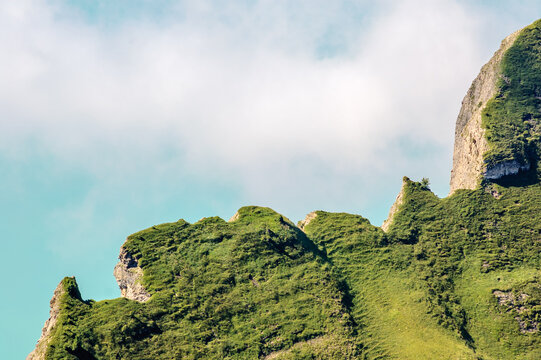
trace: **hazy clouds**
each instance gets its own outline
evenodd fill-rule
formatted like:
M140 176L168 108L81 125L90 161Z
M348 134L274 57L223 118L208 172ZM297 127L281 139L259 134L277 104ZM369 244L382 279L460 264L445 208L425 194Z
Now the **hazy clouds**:
M483 23L477 14L455 1L390 1L374 2L284 1L236 2L237 6L209 1L180 2L169 6L160 18L130 17L106 24L58 1L46 4L40 1L25 0L0 4L0 79L0 149L5 156L20 157L34 149L85 169L105 183L118 182L142 170L155 174L158 182L185 172L195 177L220 179L237 184L247 200L301 212L297 202L303 202L302 211L312 210L312 206L349 209L376 201L371 197L396 190L402 175L430 176L437 190L445 194L450 167L454 122L464 94L486 57L486 47L496 50L497 44L484 44L478 35Z

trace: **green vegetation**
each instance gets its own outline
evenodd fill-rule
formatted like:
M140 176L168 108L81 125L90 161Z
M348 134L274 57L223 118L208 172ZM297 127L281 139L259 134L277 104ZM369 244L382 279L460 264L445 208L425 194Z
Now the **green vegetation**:
M524 29L502 60L502 78L497 96L489 102L482 113L490 148L485 159L489 166L512 160L531 165L531 171L493 182L483 181L478 190L459 190L442 200L430 191L428 178L416 183L404 177L403 199L387 232L358 215L318 211L304 222L302 231L286 218L270 209L254 206L241 208L233 221L227 222L217 217L205 218L192 225L184 221L158 225L131 235L123 246L142 269L141 285L152 295L148 302L141 303L123 298L96 302L83 300L73 278L64 278L56 298L57 322L51 333L46 359L268 359L527 359L541 359L541 185L539 171L541 124L541 20Z
M152 296L148 302L140 303L122 298L98 302L82 300L73 278L63 280L66 291L62 296L60 316L47 355L49 359L345 359L534 359L540 358L541 279L541 184L503 187L495 184L479 190L459 190L449 198L439 199L429 190L427 181L418 183L405 179L404 200L387 234L360 216L319 211L302 232L287 219L267 208L247 207L240 209L238 219L228 223L217 217L203 219L193 225L183 221L155 226L130 236L123 247L137 259L144 272L142 283Z
M318 357L342 359L357 357L360 350L354 336L353 324L344 297L343 285L333 276L330 265L319 254L314 244L287 219L267 208L247 207L239 210L239 219L229 224L219 218L205 218L192 225L182 220L175 223L158 225L130 236L124 247L136 257L144 272L143 283L153 296L147 303L140 303L121 298L109 301L82 303L79 299L66 297L64 313L70 318L69 329L63 324L53 337L49 359L75 359L74 350L87 352L97 359L198 359L205 358L256 359L296 345L294 350L307 358ZM72 312L67 305L76 303L77 312ZM302 347L303 343L318 345ZM282 358L292 355L284 352ZM84 312L78 309L84 305Z
M495 97L488 102L482 113L482 122L489 145L489 150L485 155L485 162L490 167L502 162L515 160L522 165L535 165L540 158L538 143L541 135L541 114L540 110L541 102L541 19L526 28L521 32L514 43L504 55L501 65L502 76L498 84L499 89Z
M392 239L384 234L382 230L371 225L366 219L355 215L318 212L316 218L305 228L309 237L326 250L339 275L346 280L351 290L353 315L360 328L358 332L360 339L365 346L365 355L371 359L385 358L406 359L463 359L472 358L472 352L460 338L451 331L439 325L428 313L427 294L427 286L419 280L415 272L415 260L413 246L396 242L388 244Z
M428 310L443 327L457 331L468 345L484 358L538 358L541 340L538 332L526 334L521 333L518 322L512 314L498 306L493 291L503 288L517 286L526 279L537 281L535 275L539 273L541 258L541 224L538 217L541 212L541 188L539 184L523 187L504 187L494 184L490 187L473 191L460 190L447 199L439 199L417 183L409 182L406 188L406 201L394 220L388 235L398 240L413 243L415 273L422 279L428 288ZM534 322L537 316L535 311L521 314ZM539 305L539 298L532 293L529 298ZM499 194L498 199L491 195L492 190ZM482 318L491 319L478 326Z

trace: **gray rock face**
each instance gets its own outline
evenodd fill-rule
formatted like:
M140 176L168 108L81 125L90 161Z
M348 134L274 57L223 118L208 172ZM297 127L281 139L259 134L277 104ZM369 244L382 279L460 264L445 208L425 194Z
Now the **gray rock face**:
M404 190L406 183L406 179L403 179L403 181L400 192L397 196L395 201L392 206L389 212L388 217L383 223L381 227L383 231L387 232L389 228L393 221L394 216L404 201Z
M450 191L451 195L456 189L474 189L478 186L480 178L486 170L483 155L489 149L485 135L485 131L481 126L481 114L488 101L496 95L498 81L501 77L501 62L504 55L513 44L521 31L517 31L503 40L501 46L488 63L483 66L479 74L473 82L462 102L462 106L456 123L453 159L453 167L451 172Z
M26 360L41 360L45 359L46 350L50 341L50 337L51 333L57 322L58 316L60 312L60 302L62 295L66 292L61 281L56 288L54 292L53 296L50 302L50 315L49 319L45 322L40 339L39 339L35 349L27 356Z
M143 271L139 266L137 260L128 252L122 247L121 248L119 257L119 261L115 267L113 272L121 291L121 295L126 298L132 300L142 302L148 301L151 295L146 290L140 282L143 275Z
M498 179L504 176L510 175L514 175L521 171L529 170L530 164L522 165L515 160L503 162L495 165L493 167L487 168L483 175L487 179L493 180Z
M511 291L504 292L506 291L494 290L493 294L498 300L498 305L505 307L507 311L515 313L515 319L518 323L520 331L523 333L538 333L541 329L541 323L527 316L523 319L520 315L530 312L533 305L527 302L530 295L523 293L514 293Z

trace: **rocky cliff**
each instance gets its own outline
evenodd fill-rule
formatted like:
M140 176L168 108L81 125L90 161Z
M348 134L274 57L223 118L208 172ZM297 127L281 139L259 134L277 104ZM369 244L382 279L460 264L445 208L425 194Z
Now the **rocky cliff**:
M494 97L498 90L498 83L502 77L501 62L504 55L513 44L521 31L517 31L504 39L499 49L493 56L488 63L483 66L479 74L473 82L463 100L461 108L456 122L454 147L450 186L450 194L459 189L476 189L486 168L483 156L488 149L488 145L484 129L482 125L482 113L488 101Z
M141 282L143 275L143 271L139 266L137 260L123 247L121 247L119 258L119 261L115 267L113 273L121 291L121 295L126 298L132 300L142 302L149 301L150 295L143 286Z
M55 350L54 341L63 335L63 341L67 351L67 355L72 355L72 358L79 359L93 360L93 357L85 357L88 352L77 345L73 346L74 341L72 332L66 331L72 323L72 319L68 314L75 309L80 310L80 305L85 307L88 305L82 300L75 277L66 277L57 285L50 303L50 315L43 328L41 336L37 343L36 348L27 356L26 360L34 360L55 359L59 358ZM83 357L77 356L82 354Z
M40 360L45 359L45 354L49 343L51 339L52 330L56 325L58 317L60 312L61 298L66 292L65 287L62 280L58 285L53 294L53 296L50 302L50 312L49 319L45 322L40 339L38 341L35 349L27 356L26 360Z
M456 123L454 152L450 186L451 195L458 189L476 189L483 181L494 182L510 176L537 171L539 158L539 145L541 134L541 60L541 21L537 21L504 39L500 48L483 68L472 84L465 97Z

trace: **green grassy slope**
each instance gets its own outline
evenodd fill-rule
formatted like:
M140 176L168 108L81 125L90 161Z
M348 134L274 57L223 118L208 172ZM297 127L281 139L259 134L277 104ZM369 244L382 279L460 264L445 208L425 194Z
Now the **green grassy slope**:
M46 359L444 359L541 359L541 111L541 20L524 29L503 59L500 91L484 108L483 121L490 147L485 159L489 165L511 160L530 165L530 170L492 182L484 180L478 190L458 190L448 198L440 199L431 192L427 182L418 183L405 178L403 202L395 214L387 234L358 215L320 212L301 230L284 217L267 207L241 207L235 221L228 222L216 217L203 219L192 225L184 221L158 225L131 235L123 246L136 259L143 272L142 284L151 295L149 302L141 303L122 298L97 302L82 299L74 279L63 279L57 324L51 333Z
M373 226L360 216L320 212L305 228L308 236L325 251L335 266L340 277L346 280L351 289L354 319L363 326L359 332L361 341L366 345L369 358L424 359L454 359L479 357L485 359L541 359L541 337L536 324L541 323L540 271L541 257L541 188L538 184L525 187L505 187L493 184L487 188L474 191L463 190L446 199L438 199L425 185L406 180L404 203L396 215L388 234ZM499 304L495 291L526 295L526 299L514 307L509 304ZM488 192L498 192L498 199Z
M317 253L317 249L305 235L285 218L267 208L247 207L239 210L240 218L234 222L228 223L219 218L205 218L192 225L182 220L176 223L158 225L130 236L124 246L137 258L144 271L143 283L153 296L147 303L140 303L125 299L84 303L78 299L67 298L66 304L73 301L78 307L65 308L66 315L52 341L48 359L76 359L75 353L88 353L97 359L198 359L202 358L229 359L255 359L267 356L286 359L292 352L278 352L295 346L293 352L311 356L340 359L358 356L360 351L354 335L353 323L343 298L342 284L333 276L330 265Z
M143 284L153 296L147 303L140 303L122 298L98 302L82 300L72 278L63 280L70 289L63 298L61 315L47 355L49 359L355 359L537 359L541 357L541 283L541 185L505 186L494 184L479 190L463 190L446 199L439 199L423 184L406 180L404 200L387 234L358 215L317 212L317 216L302 231L282 216L267 208L251 207L242 208L236 221L228 223L218 218L207 218L191 225L184 221L156 226L129 236L124 247L137 258L144 271Z
M522 317L526 323L536 323L541 319L541 299L533 286L525 286L525 282L539 285L539 272L541 268L541 223L538 218L541 211L541 188L539 184L517 187L492 184L485 188L473 191L462 190L445 199L438 199L428 190L418 183L409 182L406 192L406 201L394 220L389 235L399 240L409 235L408 241L413 243L415 272L429 288L430 312L444 327L458 331L466 342L483 358L493 359L540 358L541 338L539 331L522 332L516 317ZM508 291L512 290L528 295L528 302L519 313L510 306L500 305L494 291Z
M374 227L364 218L354 215L317 212L317 216L305 229L309 237L325 250L340 276L346 280L351 290L354 318L360 325L359 336L366 348L367 357L373 359L473 359L473 353L453 331L440 326L428 311L427 295L428 290L425 284L419 280L415 273L413 246L399 243L388 244L391 239L386 236L381 229Z

